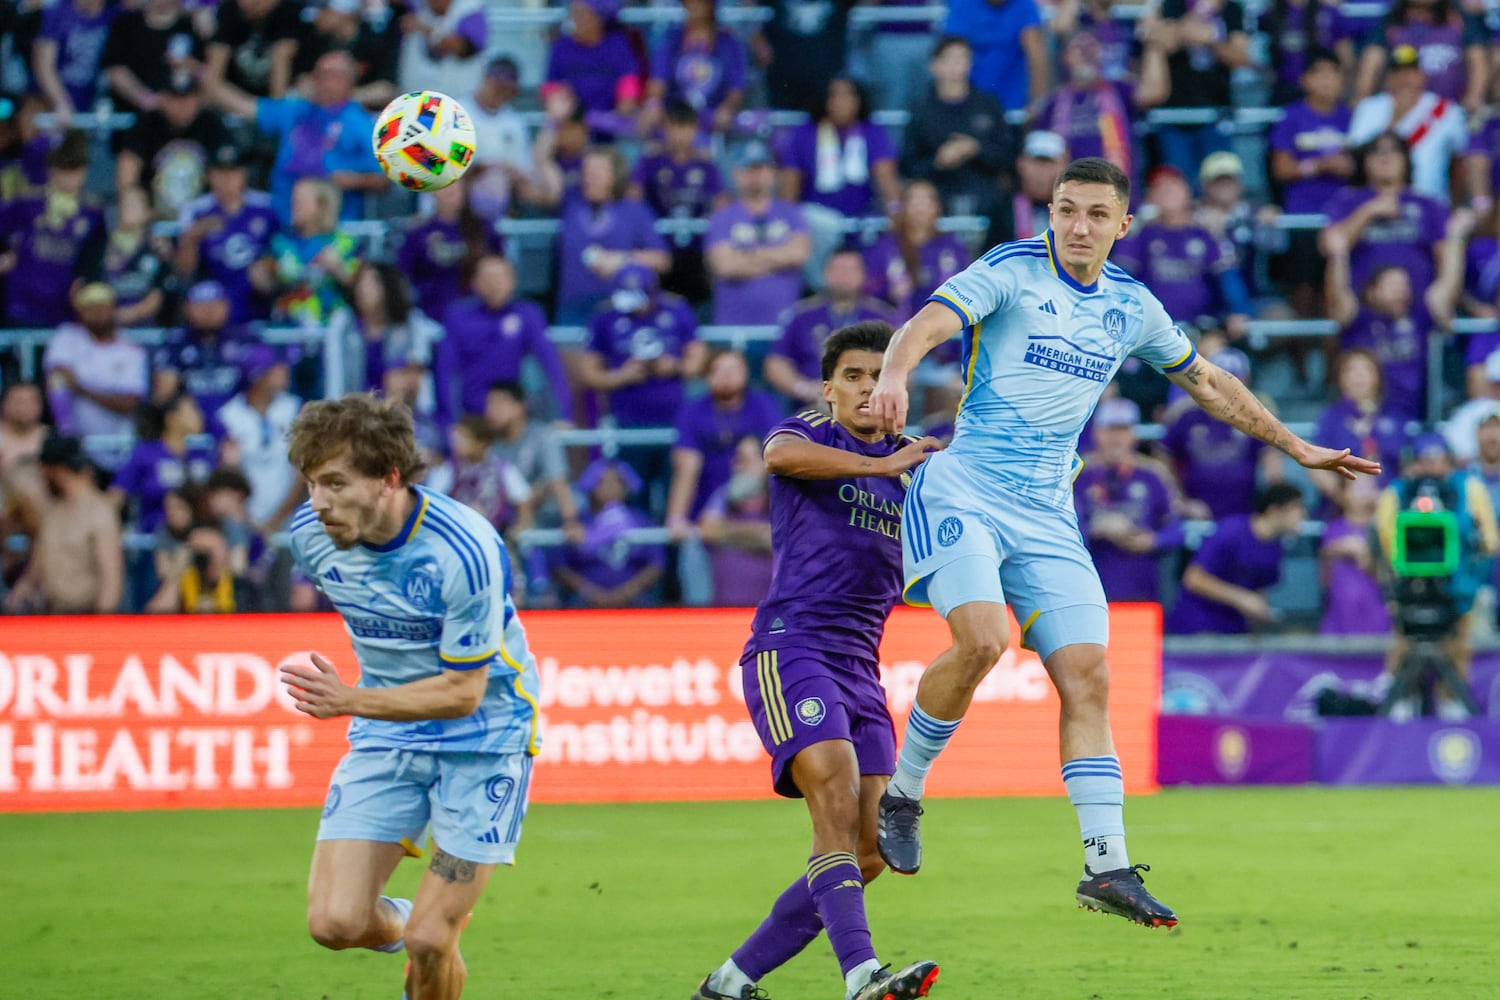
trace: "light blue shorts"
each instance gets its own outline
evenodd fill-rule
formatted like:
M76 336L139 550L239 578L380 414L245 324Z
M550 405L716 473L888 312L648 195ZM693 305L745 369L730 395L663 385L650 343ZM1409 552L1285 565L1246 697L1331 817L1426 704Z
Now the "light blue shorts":
M1022 628L1022 642L1045 659L1062 646L1078 643L1108 644L1107 602L1097 572L1078 528L1075 509L1052 507L975 479L956 457L944 451L929 458L915 473L905 501L902 530L905 587L903 597L910 605L935 607L945 618L956 607L976 601L1009 604Z
M405 839L421 845L429 822L436 845L453 856L480 864L512 864L527 806L533 758L527 753L503 754L372 749L347 752L333 773L317 836L318 840L348 839L398 843Z

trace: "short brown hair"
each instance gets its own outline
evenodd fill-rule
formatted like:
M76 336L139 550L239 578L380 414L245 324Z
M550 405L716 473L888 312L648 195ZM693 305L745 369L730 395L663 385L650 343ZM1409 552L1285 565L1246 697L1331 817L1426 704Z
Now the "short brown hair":
M369 392L334 399L315 401L304 406L294 421L289 434L289 457L294 467L305 475L336 458L347 449L353 466L360 474L374 478L382 478L395 470L404 484L413 482L424 467L417 448L411 411L404 404L379 398Z

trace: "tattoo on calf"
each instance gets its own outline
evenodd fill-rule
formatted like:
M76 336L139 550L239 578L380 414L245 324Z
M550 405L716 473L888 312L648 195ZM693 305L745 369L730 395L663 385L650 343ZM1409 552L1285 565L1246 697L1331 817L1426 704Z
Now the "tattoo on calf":
M476 870L476 863L458 858L438 848L434 853L430 866L431 872L450 883L468 883L474 881Z

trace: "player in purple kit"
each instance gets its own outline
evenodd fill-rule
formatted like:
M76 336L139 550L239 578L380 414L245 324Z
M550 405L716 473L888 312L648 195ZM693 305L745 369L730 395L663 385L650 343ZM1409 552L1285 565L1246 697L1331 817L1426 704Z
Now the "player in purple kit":
M892 330L885 322L865 322L841 329L827 340L822 358L823 390L832 415L808 410L773 427L763 451L769 473L774 567L771 591L758 608L742 659L746 705L772 761L773 786L781 796L806 798L814 831L808 871L780 895L763 924L693 993L693 1000L768 1000L757 981L796 956L825 929L845 977L846 1000L907 1000L928 995L939 970L935 962L918 961L890 975L876 958L864 909L864 885L884 870L875 848L875 807L895 760L894 729L878 674L878 649L885 622L901 593L900 521L909 471L939 445L931 439L914 440L877 431L868 404Z

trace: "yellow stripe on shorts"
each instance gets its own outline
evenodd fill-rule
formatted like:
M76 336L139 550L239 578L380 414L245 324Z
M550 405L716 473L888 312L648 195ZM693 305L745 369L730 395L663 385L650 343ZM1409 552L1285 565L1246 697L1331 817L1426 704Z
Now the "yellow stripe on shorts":
M779 745L791 739L793 732L781 687L777 662L777 650L771 650L757 654L757 669L762 698L773 743Z

